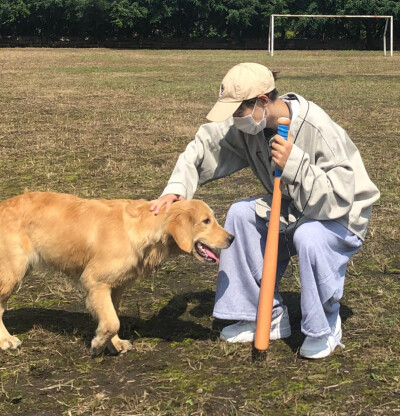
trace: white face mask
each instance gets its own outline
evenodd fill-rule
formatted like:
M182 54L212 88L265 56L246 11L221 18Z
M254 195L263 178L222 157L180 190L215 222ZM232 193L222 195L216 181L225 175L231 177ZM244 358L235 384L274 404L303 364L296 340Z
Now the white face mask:
M234 117L234 124L237 128L243 132L251 135L255 135L261 131L266 127L265 109L264 107L263 117L261 121L257 123L254 119L253 115L256 105L255 103L252 113L246 116L242 117Z

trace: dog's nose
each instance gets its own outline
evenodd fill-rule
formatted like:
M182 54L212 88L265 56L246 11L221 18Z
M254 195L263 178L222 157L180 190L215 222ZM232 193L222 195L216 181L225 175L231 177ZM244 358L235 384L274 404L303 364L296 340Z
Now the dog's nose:
M231 245L235 238L234 235L229 235L229 237L227 239L229 243L229 245Z

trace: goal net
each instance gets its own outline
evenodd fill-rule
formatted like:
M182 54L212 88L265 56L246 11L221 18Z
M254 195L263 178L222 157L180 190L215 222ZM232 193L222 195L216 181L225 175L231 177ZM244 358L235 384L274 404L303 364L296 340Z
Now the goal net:
M383 52L386 57L386 45L387 29L390 22L390 33L389 37L390 47L390 56L393 56L393 16L385 15L306 15L284 14L271 14L270 17L269 31L268 42L268 54L273 57L274 53L274 47L275 25L275 18L336 18L351 18L374 19L385 19L386 23L385 24L383 35Z

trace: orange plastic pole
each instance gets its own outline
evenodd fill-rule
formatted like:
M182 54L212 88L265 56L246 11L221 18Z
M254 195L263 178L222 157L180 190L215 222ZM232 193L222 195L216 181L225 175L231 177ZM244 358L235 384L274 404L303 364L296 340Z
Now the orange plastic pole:
M272 315L273 301L275 288L278 256L279 231L281 203L281 185L280 172L278 169L278 176L276 169L275 174L272 202L264 259L259 299L255 339L255 348L262 351L266 350L269 345ZM278 124L282 126L289 126L290 119L282 117L278 119ZM287 140L287 132L285 138L284 133L281 134L278 127L278 133Z

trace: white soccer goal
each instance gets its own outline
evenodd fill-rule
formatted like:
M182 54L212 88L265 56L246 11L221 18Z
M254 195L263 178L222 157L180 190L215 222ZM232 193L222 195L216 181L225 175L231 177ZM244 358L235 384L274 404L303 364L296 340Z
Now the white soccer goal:
M283 14L272 14L270 17L269 33L268 42L268 54L273 57L274 53L274 27L275 17L292 18L301 18L299 17L315 18L367 18L386 19L386 22L383 35L383 49L385 57L386 55L386 41L387 27L390 20L390 56L393 56L393 16L385 15L305 15Z

